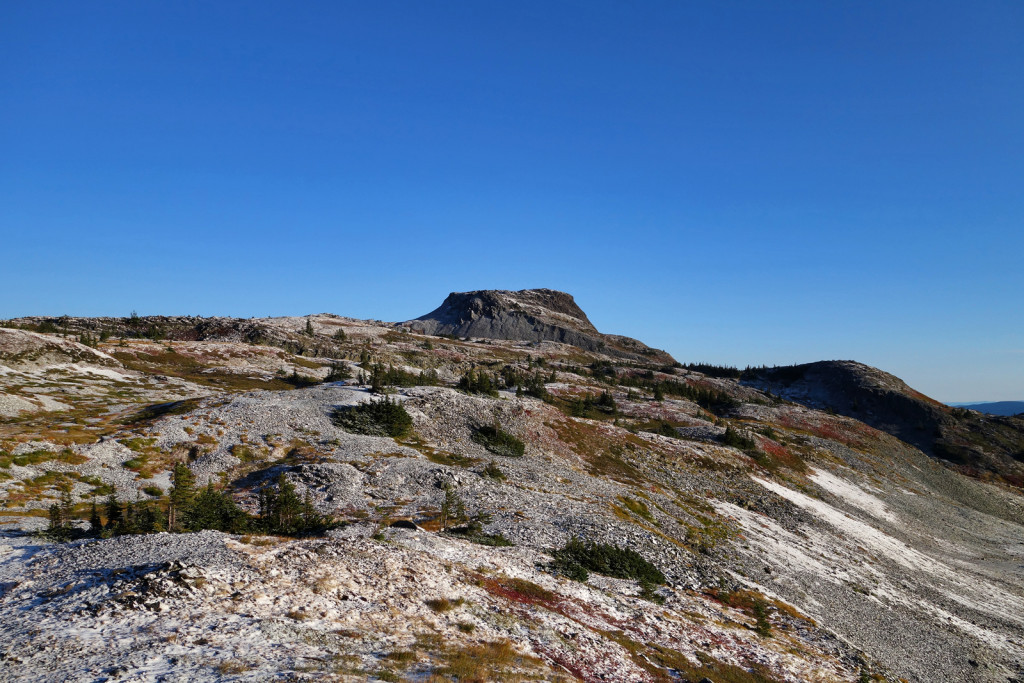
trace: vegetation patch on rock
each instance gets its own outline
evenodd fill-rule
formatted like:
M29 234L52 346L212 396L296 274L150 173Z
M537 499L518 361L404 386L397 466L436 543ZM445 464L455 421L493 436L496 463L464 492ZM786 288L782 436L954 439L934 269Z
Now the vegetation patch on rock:
M495 426L484 426L477 429L473 435L473 440L483 446L490 452L498 455L512 457L522 457L525 452L525 445L522 441L511 434L494 425Z
M408 435L412 430L412 418L399 402L386 397L382 400L366 402L355 406L336 409L332 417L336 424L347 431L363 435L399 438Z
M615 578L630 579L636 580L644 584L660 585L665 583L665 576L658 568L633 550L613 545L573 538L566 543L564 547L554 552L554 568L570 578L582 581L592 572Z

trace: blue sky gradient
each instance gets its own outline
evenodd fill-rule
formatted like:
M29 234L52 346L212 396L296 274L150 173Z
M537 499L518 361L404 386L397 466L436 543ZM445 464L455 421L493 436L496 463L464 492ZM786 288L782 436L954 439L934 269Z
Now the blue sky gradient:
M435 308L449 291L546 286L570 291L601 331L632 335L683 360L756 365L848 358L879 366L942 401L1024 400L1024 40L1024 2L588 2L329 2L3 3L0 11L0 316L186 314L253 316L327 312L389 320L412 318Z

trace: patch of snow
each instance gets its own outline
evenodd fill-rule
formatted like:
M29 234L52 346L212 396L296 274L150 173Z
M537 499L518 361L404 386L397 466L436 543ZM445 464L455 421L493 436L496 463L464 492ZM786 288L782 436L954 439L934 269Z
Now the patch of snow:
M47 395L43 394L36 394L35 397L42 405L42 410L47 411L58 411L69 410L70 406Z
M862 488L836 476L825 470L817 470L808 476L816 484L830 493L875 517L894 523L898 523L899 519L886 505L882 500L865 492Z
M77 364L65 364L58 366L53 366L74 371L80 373L93 374L103 376L116 381L127 382L131 380L129 376L115 370L107 368L89 365Z
M1024 600L1003 590L976 574L960 571L859 520L853 518L828 504L769 480L751 477L755 482L816 516L834 527L851 543L860 545L873 554L884 557L900 565L919 583L929 584L954 601L969 609L986 613L1006 622L1024 627ZM919 609L936 615L938 607L917 596L912 602ZM987 636L983 640L996 647L1001 646L1001 638L986 629ZM899 591L892 592L896 585L890 584L890 596L905 602L909 599L898 595Z

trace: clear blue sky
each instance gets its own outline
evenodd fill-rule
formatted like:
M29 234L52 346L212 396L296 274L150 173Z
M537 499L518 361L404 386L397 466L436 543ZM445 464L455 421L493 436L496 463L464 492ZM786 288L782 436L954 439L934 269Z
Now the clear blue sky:
M601 331L632 335L688 361L767 365L847 357L876 365L946 402L1024 398L1024 2L550 2L374 2L5 2L0 5L0 316L170 314L256 316L321 312L399 321L428 312L450 291L547 286L572 292Z

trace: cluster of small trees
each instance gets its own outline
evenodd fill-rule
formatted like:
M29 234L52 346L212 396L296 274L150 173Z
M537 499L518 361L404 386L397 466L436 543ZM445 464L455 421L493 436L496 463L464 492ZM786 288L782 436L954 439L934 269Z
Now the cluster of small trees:
M368 379L362 371L359 378L360 384L369 384L373 393L386 393L388 387L400 386L404 387L417 386L430 386L439 384L439 380L436 370L431 369L416 373L397 368L390 364L386 366L375 362L370 368L370 374Z
M331 365L330 370L324 381L327 382L335 382L349 379L353 376L347 364L340 362L336 362Z
M481 394L496 397L499 389L515 390L518 397L529 396L547 401L552 398L546 389L545 383L556 382L556 372L552 369L548 375L542 375L539 369L532 373L524 372L511 365L504 365L499 371L491 373L481 370L470 370L459 381L458 388L469 393Z
M172 473L172 487L168 493L166 507L151 500L121 501L112 493L101 507L93 500L89 518L89 532L77 532L73 525L74 517L70 487L62 488L60 501L51 506L49 535L62 540L78 535L109 537L118 535L154 533L163 531L184 532L215 530L231 533L258 532L279 535L303 535L324 530L330 526L330 521L316 511L309 496L299 497L294 484L282 473L276 480L276 486L265 486L259 493L259 513L254 517L240 508L227 491L217 489L211 481L204 487L197 487L191 470L183 463L177 463Z
M733 366L709 364L711 363L690 363L680 366L688 370L699 372L707 376L713 377L739 379L744 372Z
M99 343L107 341L110 336L109 332L105 330L100 332L98 337L93 335L87 331L79 335L78 342L84 345L95 348L99 345Z
M737 406L737 401L727 394L712 388L693 386L684 381L672 380L655 380L652 370L638 375L620 377L618 383L624 386L641 388L652 392L655 401L662 401L666 395L675 396L689 400L712 412L722 411Z
M612 395L608 391L604 391L596 397L592 394L588 393L571 401L569 405L569 413L575 417L601 417L605 415L613 415L617 414L617 405Z
M472 439L486 448L489 452L499 455L510 457L522 457L525 452L525 444L515 436L503 430L497 424L482 426L473 433Z
M746 452L757 451L757 445L754 439L747 435L736 430L730 425L726 430L722 437L722 443L727 446L733 447Z
M504 382L495 375L493 376L486 372L482 371L475 372L471 369L464 375L460 379L458 385L459 389L468 393L475 394L481 394L493 397L498 397L498 386Z

